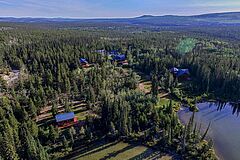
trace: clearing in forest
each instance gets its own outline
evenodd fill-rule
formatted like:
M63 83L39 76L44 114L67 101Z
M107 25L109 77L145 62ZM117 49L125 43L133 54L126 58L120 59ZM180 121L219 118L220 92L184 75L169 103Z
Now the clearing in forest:
M79 121L85 120L88 115L96 115L93 112L93 111L87 109L87 103L84 101L75 101L71 102L71 108L73 112L74 112L76 117L77 117ZM36 121L41 125L51 123L54 121L55 117L53 117L52 112L52 105L49 105L45 107L40 111L40 114L36 117ZM57 110L58 108L58 113L64 113L65 111L64 104L60 104L62 105L58 105Z
M151 81L141 81L139 84L139 89L146 94L150 94L151 92L151 84L152 86Z
M141 145L133 145L128 143L120 142L114 142L110 143L106 143L94 147L90 147L87 151L83 152L80 151L81 153L69 159L72 160L97 160L95 159L105 160L109 159L110 160L116 160L131 159L129 160L138 159L146 159L150 160L157 159L164 160L168 160L172 159L172 156L166 155L154 150Z
M0 77L2 77L2 79L6 81L7 86L11 86L19 80L20 75L20 71L18 70L13 70L12 72L4 73L0 73Z
M148 76L141 72L136 72L141 78L138 85L138 89L146 94L150 94L152 89L152 83L150 79L150 76ZM164 90L159 87L158 89L159 91L158 97L161 98L165 98L169 96L170 94L170 93Z

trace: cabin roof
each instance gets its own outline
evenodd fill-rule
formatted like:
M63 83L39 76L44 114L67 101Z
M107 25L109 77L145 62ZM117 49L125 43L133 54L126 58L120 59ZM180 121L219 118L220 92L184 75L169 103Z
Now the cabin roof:
M179 77L185 74L189 75L190 73L188 69L179 69L176 75L178 76L176 77Z
M170 70L170 71L176 75L178 77L179 77L185 74L190 75L189 69L180 69L175 67Z
M103 49L101 50L97 50L94 52L100 53L102 53L100 54L107 52Z
M111 54L118 54L118 50L112 50L108 52Z
M171 72L174 72L175 73L179 71L179 69L175 67L174 66L171 70Z
M66 113L58 114L55 116L56 122L60 122L68 120L74 119L75 115L74 112L68 112L70 113Z
M123 54L119 55L115 55L113 59L118 61L122 61L126 60L126 56Z
M84 58L80 58L80 62L83 63L88 63L88 61Z

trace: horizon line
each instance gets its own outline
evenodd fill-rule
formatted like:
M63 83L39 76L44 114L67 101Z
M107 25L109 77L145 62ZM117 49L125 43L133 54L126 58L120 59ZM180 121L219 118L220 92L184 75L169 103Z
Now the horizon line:
M21 17L15 16L0 16L0 18L12 18L19 19L26 18L31 19L29 18L36 19L68 19L83 20L100 19L121 19L132 18L136 18L146 16L160 17L167 16L187 16L185 17L193 16L197 16L211 14L217 14L234 13L240 13L240 11L222 11L220 12L208 12L196 14L184 14L186 15L182 14L164 14L160 15L148 14L144 14L136 16L122 17L68 17L60 16L52 17L36 16L19 16Z

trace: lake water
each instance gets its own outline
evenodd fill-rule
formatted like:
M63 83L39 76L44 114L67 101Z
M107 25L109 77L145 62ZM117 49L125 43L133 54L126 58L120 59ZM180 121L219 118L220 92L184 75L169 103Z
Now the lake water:
M215 150L217 154L220 159L229 160L240 160L240 116L238 116L240 112L240 108L239 104L235 105L228 103L223 104L219 104L207 102L208 103L201 103L197 104L199 110L200 111L195 114L195 121L199 124L201 123L202 128L205 130L210 122L211 122L210 131L209 129L208 135L213 141ZM189 120L192 114L187 108L181 108L181 109L178 114L181 121L186 124Z

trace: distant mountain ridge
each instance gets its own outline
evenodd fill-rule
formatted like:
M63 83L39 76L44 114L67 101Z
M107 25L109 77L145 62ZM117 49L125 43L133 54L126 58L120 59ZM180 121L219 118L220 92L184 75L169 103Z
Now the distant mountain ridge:
M123 23L137 25L141 25L162 26L189 26L210 25L240 25L240 12L227 12L223 13L217 13L187 16L168 15L162 16L144 15L139 17L131 18L111 18L89 19L82 19L60 18L34 18L28 17L24 18L4 17L0 17L0 22L26 23Z
M240 12L225 12L223 13L219 13L205 14L193 16L191 17L201 17L204 18L202 17L208 18L212 18L223 17L227 18L231 17L240 18Z

